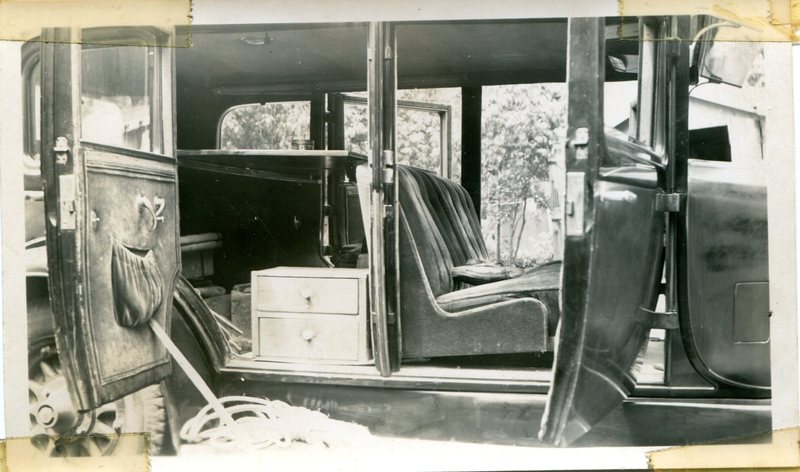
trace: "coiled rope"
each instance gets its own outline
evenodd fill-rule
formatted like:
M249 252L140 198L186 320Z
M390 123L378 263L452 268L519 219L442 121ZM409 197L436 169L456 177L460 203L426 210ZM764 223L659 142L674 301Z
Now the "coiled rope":
M244 451L262 449L273 445L288 446L295 442L329 445L334 442L351 440L370 436L368 429L364 426L332 419L320 412L289 405L281 401L242 396L216 397L208 386L156 320L152 319L148 322L152 330L193 384L209 403L184 424L180 431L180 438L191 443L207 442L213 447L224 450L240 450Z

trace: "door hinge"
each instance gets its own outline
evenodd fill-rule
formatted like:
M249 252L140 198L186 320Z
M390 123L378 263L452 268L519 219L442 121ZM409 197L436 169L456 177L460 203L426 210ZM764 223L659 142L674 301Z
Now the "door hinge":
M55 155L55 159L56 163L62 165L67 165L70 151L69 144L67 138L59 135L56 139L55 146L53 147L53 151Z
M389 167L383 169L383 183L390 186L394 183L394 169Z
M640 311L644 312L646 317L651 321L650 327L654 329L661 329L670 330L679 328L679 324L678 313L674 311L662 312L653 311L643 307L639 307Z
M589 127L580 127L575 130L573 137L569 141L568 145L575 148L575 159L580 161L588 159L588 155L589 131Z
M655 202L656 211L671 212L679 212L684 194L676 193L661 193L656 195Z

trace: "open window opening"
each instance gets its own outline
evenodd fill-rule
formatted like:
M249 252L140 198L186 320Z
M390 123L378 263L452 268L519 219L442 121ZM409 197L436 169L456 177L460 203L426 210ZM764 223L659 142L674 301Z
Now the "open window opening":
M483 236L491 258L496 261L523 269L561 260L561 222L564 170L564 150L566 135L567 88L565 83L504 85L484 87L482 95L483 101L481 139L482 188L481 219Z

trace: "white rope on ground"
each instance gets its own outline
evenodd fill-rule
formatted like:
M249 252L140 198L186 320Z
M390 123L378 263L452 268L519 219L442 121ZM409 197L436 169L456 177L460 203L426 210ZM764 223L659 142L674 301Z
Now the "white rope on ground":
M219 416L209 404L194 417L185 423L180 432L181 439L194 443L205 441L219 449L262 449L272 445L287 446L294 442L328 445L344 435L369 435L368 430L362 426L331 419L320 412L292 406L280 401L249 397L232 396L220 398L220 402L224 404L226 411L235 417L235 426L239 437L232 435L229 427L220 425ZM241 444L243 438L246 444Z
M364 426L331 419L322 413L304 408L291 406L283 402L243 396L234 396L218 399L156 320L152 319L148 322L155 334L209 404L184 424L180 432L181 439L194 443L208 441L210 445L219 449L244 451L261 449L274 445L288 446L293 442L328 445L341 440L347 441L370 436L368 429Z

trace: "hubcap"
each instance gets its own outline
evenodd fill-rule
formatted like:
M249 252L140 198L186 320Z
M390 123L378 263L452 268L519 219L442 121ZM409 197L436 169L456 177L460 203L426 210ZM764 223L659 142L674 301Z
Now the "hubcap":
M51 406L47 405L42 405L39 409L37 413L36 420L42 425L46 427L52 427L56 422L57 416L55 412Z

